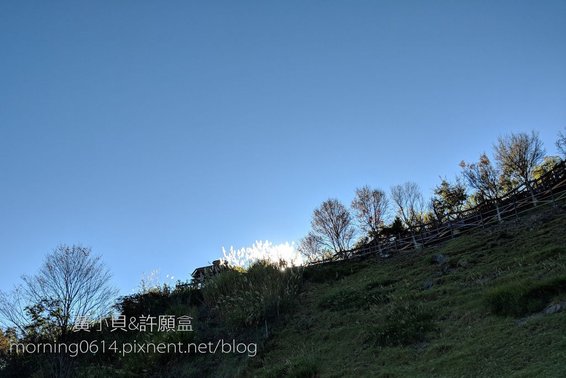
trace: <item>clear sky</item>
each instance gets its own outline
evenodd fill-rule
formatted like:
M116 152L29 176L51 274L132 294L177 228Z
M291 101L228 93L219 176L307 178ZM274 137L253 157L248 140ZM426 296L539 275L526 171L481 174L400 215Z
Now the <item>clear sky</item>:
M81 243L101 255L113 273L115 284L125 293L138 285L142 275L156 269L185 281L194 269L222 256L222 247L245 247L264 239L276 244L295 241L307 233L313 208L331 196L349 204L356 187L367 184L385 189L412 179L429 195L441 176L455 177L460 160L474 160L504 133L538 130L550 155L558 132L566 126L566 1L56 1L5 0L0 4L0 289L8 290L22 274L34 274L46 254L60 243Z

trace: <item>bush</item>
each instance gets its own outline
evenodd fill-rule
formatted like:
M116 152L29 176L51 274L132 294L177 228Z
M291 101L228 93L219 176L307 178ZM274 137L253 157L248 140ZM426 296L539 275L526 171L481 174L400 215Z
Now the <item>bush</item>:
M127 296L121 297L116 307L120 313L128 318L151 314L165 314L170 307L174 305L195 306L202 303L203 299L201 291L187 284L179 283L173 288L166 285L153 288L148 291Z

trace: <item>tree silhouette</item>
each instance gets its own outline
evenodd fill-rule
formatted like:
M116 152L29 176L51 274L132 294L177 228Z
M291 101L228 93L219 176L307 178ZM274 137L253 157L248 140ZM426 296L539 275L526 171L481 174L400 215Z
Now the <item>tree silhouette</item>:
M484 200L488 200L493 202L496 209L498 222L501 222L501 216L498 201L503 193L505 186L505 179L498 168L492 165L491 161L484 152L480 157L478 163L467 163L463 161L460 164L463 175L469 185L478 192L480 198Z
M537 201L530 180L533 179L533 173L538 164L542 162L545 152L542 142L537 133L533 131L530 135L523 133L513 134L503 137L499 137L498 143L495 147L495 157L504 175L513 180L514 179L524 184L531 195L532 200L536 205Z
M447 218L454 217L451 215L460 211L461 211L467 199L466 189L464 185L458 180L453 184L444 179L443 178L441 184L434 189L434 196L432 200L432 209L438 221L442 222Z
M342 252L350 249L351 242L353 238L355 231L352 225L352 216L345 206L336 199L330 199L321 203L320 207L314 210L311 223L312 229L312 235L316 237L322 248L327 248L335 252Z
M411 182L407 182L402 185L396 185L391 188L391 197L397 208L398 215L409 229L410 230L415 248L418 248L418 244L416 240L414 231L422 222L422 217L424 209L424 200L418 184Z
M24 283L15 289L9 298L5 293L0 294L0 314L8 321L25 334L33 330L51 330L55 337L64 337L72 328L79 317L95 321L108 313L118 292L110 286L110 272L104 265L99 256L93 256L90 248L74 245L70 246L60 245L47 256L37 275L23 277Z
M372 189L368 186L364 186L364 187L356 189L354 201L353 199L351 206L354 210L357 219L361 229L372 238L377 237L382 226L387 212L389 203L386 194L382 191L378 189Z

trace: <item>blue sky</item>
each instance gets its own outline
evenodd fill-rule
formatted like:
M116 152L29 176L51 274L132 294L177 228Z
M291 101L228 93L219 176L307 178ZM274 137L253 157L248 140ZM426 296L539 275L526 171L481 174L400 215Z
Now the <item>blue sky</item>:
M138 285L142 274L155 270L186 280L193 269L221 256L223 247L243 248L264 239L276 244L295 241L308 232L312 210L330 196L349 204L356 188L365 184L386 189L412 179L429 195L441 176L455 177L460 160L474 160L502 134L537 129L551 155L556 135L566 124L566 1L209 1L136 1L0 1L0 289L7 290L24 274L34 274L45 255L60 243L81 243L101 255L113 273L115 284L125 293Z

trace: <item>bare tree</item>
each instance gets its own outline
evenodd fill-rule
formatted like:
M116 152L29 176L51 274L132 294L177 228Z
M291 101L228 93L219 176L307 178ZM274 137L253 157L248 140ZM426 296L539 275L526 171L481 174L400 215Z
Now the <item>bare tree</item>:
M377 237L381 228L383 227L384 220L387 212L389 203L386 194L382 191L378 189L372 189L368 186L364 186L361 188L356 189L355 197L351 205L354 210L357 219L361 229L372 238Z
M44 312L48 314L49 326L57 328L58 336L64 337L80 318L93 321L108 314L118 292L110 286L110 272L103 264L99 256L93 256L90 248L74 245L70 246L60 245L47 256L40 270L35 276L23 276L24 283L12 293L12 300L18 302L19 308L10 307L10 298L3 294L0 303L0 314L6 319L21 330L25 329L31 323L31 319L22 315L24 313L39 315Z
M320 237L310 232L305 237L301 239L297 248L300 254L305 258L307 262L312 262L317 260L325 255L325 252L322 246L322 242Z
M335 199L330 199L322 203L320 207L314 210L311 223L312 229L312 234L319 239L321 248L327 248L335 252L341 252L349 250L355 231L352 225L352 218L350 213L344 205Z
M559 151L563 156L565 160L566 158L566 127L563 133L561 130L558 135L558 138L556 142L556 146Z
M423 211L425 206L424 199L417 183L411 182L406 182L405 184L393 186L391 189L391 197L397 208L397 212L399 216L411 232L415 248L419 247L415 237L414 229L421 224Z
M15 327L20 334L26 333L26 328L30 321L30 320L25 309L29 304L26 300L25 288L21 284L15 286L13 290L9 294L2 291L0 291L0 322L6 326L10 326Z
M484 152L477 163L468 163L461 161L460 165L462 169L463 176L467 182L469 186L478 191L479 197L484 200L492 201L495 205L497 214L498 221L501 222L501 216L498 202L503 193L505 185L504 180L499 169L493 165L487 155Z
M537 166L544 159L545 151L542 142L537 133L533 131L530 135L525 133L513 134L503 137L499 137L498 144L494 146L495 152L495 157L504 175L512 179L515 179L524 184L531 195L533 203L537 204L537 201L530 181L533 177L533 172Z

